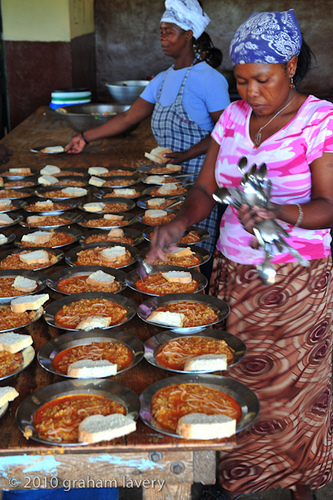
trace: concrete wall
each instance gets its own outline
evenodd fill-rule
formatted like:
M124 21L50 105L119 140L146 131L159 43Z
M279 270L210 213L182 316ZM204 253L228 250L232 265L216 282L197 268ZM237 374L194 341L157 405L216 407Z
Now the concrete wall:
M160 0L95 0L97 87L99 99L107 95L107 90L103 84L102 80L113 81L127 79L141 79L157 73L170 65L171 60L165 57L160 48L159 33L160 18L164 10L164 2ZM219 69L228 76L232 69L228 54L229 43L235 30L253 11L284 10L293 8L305 38L317 58L313 69L304 83L304 90L320 96L333 96L333 38L332 34L333 18L333 0L295 0L291 1L277 0L202 0L203 7L211 19L206 31L210 34L214 44L223 51L224 61Z

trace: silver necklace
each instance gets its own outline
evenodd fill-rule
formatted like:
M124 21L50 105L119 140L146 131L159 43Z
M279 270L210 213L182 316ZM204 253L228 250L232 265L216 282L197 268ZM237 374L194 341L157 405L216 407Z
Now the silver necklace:
M296 94L289 102L272 117L265 125L261 126L261 122L259 116L254 112L259 122L260 126L254 137L254 140L255 148L258 148L261 143L261 131L266 127L283 111L292 103L296 96Z

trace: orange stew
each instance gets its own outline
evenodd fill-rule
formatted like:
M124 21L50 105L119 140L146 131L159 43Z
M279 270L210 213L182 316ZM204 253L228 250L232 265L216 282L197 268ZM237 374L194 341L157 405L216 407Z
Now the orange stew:
M11 374L16 372L20 367L22 363L22 356L20 352L15 353L11 353L6 351L1 351L0 354L0 378L5 377Z
M128 210L128 206L126 203L122 203L118 202L120 203L106 203L104 207L100 210L97 212L102 213L112 213L123 212Z
M152 189L149 193L153 196L165 197L170 196L174 196L181 195L187 192L187 190L181 186L178 186L177 189L171 190L166 194L163 190L163 188L161 192L161 187L157 187Z
M87 283L88 275L82 275L78 276L75 276L63 279L58 283L57 288L60 292L70 294L74 294L86 292L92 292L101 291L106 292L113 293L117 292L120 288L120 284L115 280L113 283L105 285L94 285Z
M147 216L144 215L142 218L142 222L148 225L161 225L166 224L176 217L176 214L174 213L168 213L170 214L160 217L154 217L154 218Z
M186 361L194 357L209 354L225 354L227 357L227 363L230 364L234 358L234 350L223 340L208 337L193 336L189 337L182 337L171 340L160 346L156 354L156 359L163 365L171 369L179 370L183 370L185 365Z
M11 309L10 305L0 307L0 331L8 330L26 325L32 321L36 316L36 311L26 311L22 313L14 313Z
M0 269L4 270L13 269L38 269L46 267L52 265L57 262L57 257L52 253L45 250L48 254L49 260L44 263L39 263L37 262L33 264L29 264L21 261L20 256L21 255L27 254L32 252L25 250L21 252L14 253L8 256L0 262Z
M183 323L183 327L188 327L201 326L211 324L218 320L218 316L216 312L209 306L205 304L197 302L185 301L180 301L173 303L164 305L156 308L153 312L162 311L166 311L180 313L184 314L185 316Z
M158 391L154 396L152 400L151 412L157 423L167 430L176 431L177 427L178 421L182 416L192 413L203 413L208 415L219 414L224 414L238 421L241 417L242 412L240 406L235 399L220 390L208 387L202 384L188 383L182 383L168 386Z
M135 240L129 237L113 237L108 234L94 234L85 238L85 244L102 242L106 241L124 243L126 244L133 245Z
M66 204L62 203L55 203L42 205L35 203L34 204L30 204L25 207L25 210L32 211L40 212L47 211L56 211L67 210L72 208L71 205Z
M83 226L88 227L111 227L116 226L114 227L130 225L128 220L115 220L103 218L100 218L96 219L91 219L82 223Z
M34 220L27 222L27 226L28 225L32 227L45 226L54 226L70 224L73 222L70 218L62 217L54 215L46 215L44 216L31 216L34 217L38 217L38 218L35 222Z
M11 198L11 199L27 197L31 195L30 194L26 192L13 189L6 189L0 191L0 198Z
M66 442L73 443L78 442L78 428L80 423L88 416L97 414L105 416L116 413L127 414L124 406L106 397L95 395L80 394L61 397L51 401L45 404L38 409L34 417L34 426L40 438L55 442Z
M137 179L115 179L113 180L105 181L103 185L103 187L124 186L126 186L134 184L137 182Z
M184 283L170 282L165 278L163 276L161 272L153 274L148 275L143 279L139 279L136 283L136 288L142 292L157 295L163 295L171 293L191 293L195 292L198 288L198 283L196 280L192 280L191 283Z
M8 297L13 297L18 296L25 295L28 293L25 291L17 290L13 285L14 282L16 277L0 277L0 296L1 298ZM33 290L34 292L38 291L39 285Z
M55 319L58 324L65 328L75 329L80 322L90 316L102 316L111 318L111 322L110 325L115 325L120 323L126 316L126 308L111 301L106 299L94 298L96 299L83 299L64 306L55 314Z
M113 268L117 268L122 267L128 265L132 262L132 257L130 253L127 249L124 255L120 255L114 259L107 259L103 257L102 252L106 248L102 247L94 247L96 248L91 248L80 251L77 255L76 265L91 265L104 266Z
M94 360L106 360L117 365L117 370L118 372L128 366L133 361L133 353L128 347L123 344L114 342L93 342L90 344L85 344L69 348L57 354L53 362L54 366L59 373L67 374L68 368L69 365L77 361L85 359Z
M21 246L24 247L35 247L33 246L39 247L43 247L52 248L70 244L71 243L72 243L74 239L72 235L60 232L53 232L49 241L43 243L43 245L30 242L22 241L21 239Z
M157 259L152 263L155 265L171 265L181 267L187 267L185 268L194 267L200 265L202 260L200 256L199 256L194 253L192 255L184 256L180 257L174 254L168 253L170 254L165 254L166 260L163 260Z

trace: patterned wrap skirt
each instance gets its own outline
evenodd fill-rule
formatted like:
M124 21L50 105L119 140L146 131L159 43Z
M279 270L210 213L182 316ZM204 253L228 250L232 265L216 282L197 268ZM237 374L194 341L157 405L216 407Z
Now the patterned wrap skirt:
M265 287L259 279L254 266L233 263L216 250L210 288L210 294L225 300L230 305L230 313L226 321L226 330L242 339L246 343L247 353L243 360L225 373L228 377L236 379L251 388L260 400L260 413L252 425L237 435L237 444L233 450L220 453L219 468L219 478L222 486L231 491L242 493L248 493L281 488L292 488L296 484L305 484L316 490L331 481L333 464L332 449L332 302L333 286L332 261L331 257L311 261L308 269L296 263L277 264L276 284Z

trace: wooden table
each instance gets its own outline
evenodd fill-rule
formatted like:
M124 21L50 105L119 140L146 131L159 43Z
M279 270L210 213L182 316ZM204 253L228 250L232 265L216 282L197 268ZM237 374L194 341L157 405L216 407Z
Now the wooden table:
M131 487L143 486L143 498L155 498L164 499L179 498L188 499L191 495L191 484L195 482L206 484L215 484L216 464L216 451L227 450L235 444L233 439L222 441L187 441L163 435L149 428L139 420L136 432L115 440L88 446L65 447L61 446L49 446L25 439L15 424L15 412L21 401L27 396L38 389L63 379L44 370L35 359L31 365L16 377L3 381L0 385L12 385L19 391L19 397L9 404L9 409L1 420L0 435L0 489L53 488L63 486L67 488L112 486ZM81 155L46 155L31 153L30 147L66 144L74 133L65 120L47 107L41 107L0 142L14 153L6 167L30 166L39 169L49 163L64 168L76 167L85 168L92 166L125 166L136 167L146 163L143 153L157 146L150 128L150 119L144 122L130 134L108 139L90 144ZM152 366L143 359L138 365L112 379L124 384L139 394L152 383L173 374ZM36 354L44 343L62 333L55 328L49 327L42 318L27 328L33 337ZM120 328L137 336L143 341L163 330L148 325L136 317ZM127 288L123 293L138 305L147 298ZM62 262L44 271L48 275L67 265ZM51 300L62 297L48 290ZM20 232L20 227L14 227L15 231Z

